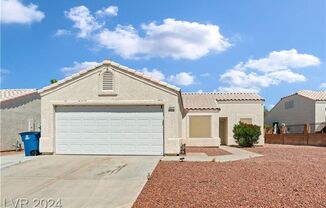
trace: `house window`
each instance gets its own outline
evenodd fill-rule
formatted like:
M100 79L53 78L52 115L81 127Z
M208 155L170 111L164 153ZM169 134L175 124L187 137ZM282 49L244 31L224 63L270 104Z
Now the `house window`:
M189 116L189 137L192 138L210 138L211 136L211 116Z
M291 100L289 101L288 101L284 103L284 107L285 109L289 109L294 107L294 102L295 101Z
M110 71L105 71L103 74L103 85L102 87L103 91L112 91L113 89L113 73Z
M252 118L240 118L240 122L247 124L252 124Z

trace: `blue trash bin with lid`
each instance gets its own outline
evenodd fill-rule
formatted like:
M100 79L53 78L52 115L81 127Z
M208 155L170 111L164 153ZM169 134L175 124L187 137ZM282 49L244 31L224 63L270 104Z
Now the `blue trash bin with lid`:
M25 155L26 156L35 156L40 154L39 150L39 146L40 132L23 132L21 133L20 134L21 138L24 143Z

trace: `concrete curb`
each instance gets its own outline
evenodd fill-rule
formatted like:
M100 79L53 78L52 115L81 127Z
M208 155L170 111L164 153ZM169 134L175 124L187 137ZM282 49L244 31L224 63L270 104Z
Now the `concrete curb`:
M226 146L220 146L221 149L231 153L231 155L211 156L198 155L194 156L166 156L161 159L163 161L180 161L180 158L184 158L184 161L201 162L227 162L240 160L249 159L251 158L263 156L263 155L238 148L234 147Z
M9 167L18 164L28 161L33 160L42 156L30 156L26 157L23 153L21 154L10 155L2 156L0 158L0 169L8 168Z

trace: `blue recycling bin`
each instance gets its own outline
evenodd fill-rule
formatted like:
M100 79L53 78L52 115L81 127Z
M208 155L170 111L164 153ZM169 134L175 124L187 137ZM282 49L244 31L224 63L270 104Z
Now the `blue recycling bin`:
M21 133L20 134L21 138L24 143L25 155L26 156L35 156L40 154L39 150L39 146L40 132L23 132Z

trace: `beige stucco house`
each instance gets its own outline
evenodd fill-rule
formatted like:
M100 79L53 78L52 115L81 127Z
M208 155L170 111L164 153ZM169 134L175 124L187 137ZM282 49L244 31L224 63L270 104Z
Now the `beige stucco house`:
M39 131L41 114L40 113L41 103L39 95L35 89L0 89L1 97L0 102L1 108L0 112L1 122L1 135L0 142L1 151L15 150L17 142L23 146L19 133L26 131L35 130Z
M256 93L242 93L220 92L214 92L210 93L183 93L182 96L184 102L184 106L187 112L183 120L183 137L186 144L190 146L219 146L220 144L225 145L237 145L233 137L233 127L241 121L246 123L255 124L261 126L261 132L263 132L263 115L264 99ZM258 145L264 145L264 140L263 135L261 135Z
M325 127L326 123L326 91L313 91L305 90L303 91L299 91L295 93L285 97L281 98L279 102L272 108L268 114L265 119L265 123L272 125L274 122L278 122L280 124L284 123L288 127L288 131L294 133L298 133L303 132L303 124L311 124L312 131L318 131Z
M263 126L263 98L256 94L250 93L188 93L182 94L179 88L155 79L137 71L110 61L105 61L97 66L80 72L38 91L41 96L41 120L42 128L40 146L40 152L60 154L96 154L131 155L153 155L178 154L182 143L192 146L218 146L222 143L228 145L235 144L232 135L232 126L241 120ZM262 137L259 144L263 144Z

